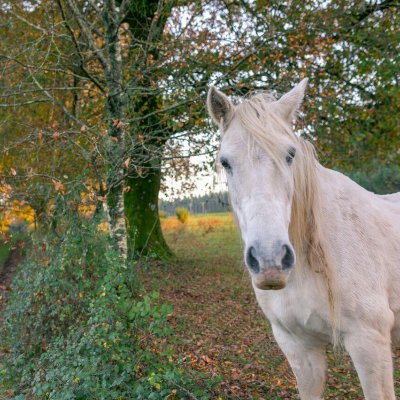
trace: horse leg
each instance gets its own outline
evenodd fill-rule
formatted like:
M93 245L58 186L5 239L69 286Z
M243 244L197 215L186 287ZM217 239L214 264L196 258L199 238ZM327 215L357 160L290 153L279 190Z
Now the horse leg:
M273 332L276 340L286 356L296 378L299 392L302 400L321 400L324 390L326 371L326 358L325 347L309 343L297 337L278 327L273 326Z
M368 330L364 330L348 334L344 338L344 344L351 357L359 377L366 400L395 400L395 396L393 378L393 368L390 335L384 335L380 332Z

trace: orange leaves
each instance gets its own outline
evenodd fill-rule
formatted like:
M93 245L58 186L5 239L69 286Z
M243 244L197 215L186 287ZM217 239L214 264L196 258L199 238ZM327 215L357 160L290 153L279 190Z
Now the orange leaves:
M206 364L214 364L214 362L210 357L206 355L202 355L201 358Z
M215 364L214 360L209 357L209 356L205 354L199 356L195 354L187 352L185 355L186 360L190 363L191 367L195 367L198 363L199 366L213 365Z
M129 157L123 162L125 163L123 163L126 169L128 169L130 165L131 159L131 157Z
M45 266L49 265L51 261L50 258L46 257L40 261L40 265Z
M153 54L150 53L147 58L147 63L150 65L154 63L154 58Z
M114 124L112 125L118 129L120 129L122 126L122 121L119 119L113 119L112 123Z
M12 186L4 181L1 181L0 184L0 191L1 197L5 200L9 198L11 196L12 192Z
M65 189L63 184L61 182L54 179L52 181L54 185L54 187L56 191L61 193L63 194L65 193Z
M186 121L176 121L178 122L173 122L172 127L172 129L175 133L177 130L178 129L182 129L185 125L186 123L187 125L188 121L184 122Z
M14 200L10 202L6 202L5 206L1 207L0 229L0 233L4 233L8 232L9 228L12 224L25 224L28 226L33 223L34 219L34 210L24 201L20 201Z

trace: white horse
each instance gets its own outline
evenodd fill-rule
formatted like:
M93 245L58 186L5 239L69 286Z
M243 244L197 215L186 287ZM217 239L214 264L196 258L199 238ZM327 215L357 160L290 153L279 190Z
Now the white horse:
M255 94L235 105L222 93L213 87L209 91L207 104L210 115L219 127L222 135L219 159L226 172L231 201L244 243L244 259L250 273L258 302L271 324L275 338L286 356L296 377L301 400L322 400L326 368L325 350L328 343L343 344L348 351L357 370L366 400L395 400L391 346L400 343L400 194L381 196L371 193L340 173L323 167L318 162L311 144L295 134L292 129L293 119L303 98L307 81L306 79L278 100L265 93Z

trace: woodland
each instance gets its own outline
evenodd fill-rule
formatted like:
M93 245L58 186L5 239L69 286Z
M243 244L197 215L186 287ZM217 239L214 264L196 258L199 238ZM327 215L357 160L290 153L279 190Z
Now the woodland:
M295 392L266 394L265 388L231 389L241 385L214 368L215 364L200 354L197 365L183 349L187 345L171 344L171 332L186 322L177 319L171 305L178 298L162 287L158 276L172 273L176 280L194 258L204 263L207 243L200 242L197 256L188 255L186 246L194 245L191 228L200 239L223 228L219 220L194 220L192 227L160 221L160 208L173 215L175 206L193 206L192 192L198 176L214 174L220 135L207 116L205 105L208 87L214 85L235 99L256 90L268 90L279 96L307 76L310 84L295 129L315 145L321 164L344 172L368 189L380 193L400 191L400 0L0 0L0 355L0 398L33 399L198 399L296 398ZM205 213L205 206L216 194L196 198L196 212ZM210 211L226 211L227 194L221 194L223 206ZM160 203L161 192L169 196ZM345 398L332 392L330 398ZM240 248L236 235L232 241Z

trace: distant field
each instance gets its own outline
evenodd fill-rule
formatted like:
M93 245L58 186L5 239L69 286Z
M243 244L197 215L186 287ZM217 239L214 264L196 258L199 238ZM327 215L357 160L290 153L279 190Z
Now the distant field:
M284 356L273 339L269 325L259 310L249 280L249 276L243 264L241 242L232 214L191 215L188 223L183 225L173 216L162 221L165 237L177 256L176 262L171 266L160 266L145 272L148 285L159 291L162 300L173 305L175 310L170 320L174 326L176 334L174 344L176 358L184 358L185 362L193 368L205 373L204 386L209 378L220 376L220 382L216 385L211 397L216 400L227 399L298 399L294 378ZM358 380L346 355L334 355L328 351L329 363L328 388L325 394L325 399L363 399ZM400 395L400 382L399 365L398 361L396 375L398 395Z
M162 221L162 227L167 241L177 255L180 262L196 260L196 265L205 264L214 271L212 265L216 263L220 269L228 266L233 267L237 271L243 272L242 266L241 247L240 238L233 218L230 213L222 213L220 214L211 214L191 215L188 222L185 224L180 223L176 217L170 217Z

